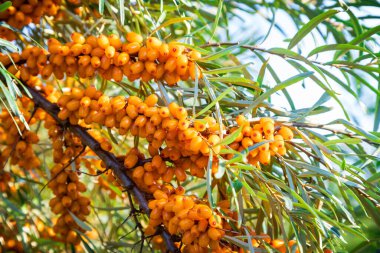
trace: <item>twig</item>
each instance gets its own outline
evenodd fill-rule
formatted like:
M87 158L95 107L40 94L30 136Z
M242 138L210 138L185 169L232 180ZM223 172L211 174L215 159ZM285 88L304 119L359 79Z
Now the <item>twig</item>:
M376 208L380 209L380 203L365 192L362 189L358 188L354 188L358 193L360 195L364 197L370 201L374 204Z
M372 145L379 146L379 144L365 138L357 135L351 132L348 132L346 131L333 128L330 127L324 124L305 123L297 122L291 122L287 123L283 123L283 125L306 128L316 128L326 130L331 132L334 134L340 134L345 135L351 138L357 138L362 140Z
M291 141L286 142L300 150L307 155L312 157L318 161L319 162L326 166L328 165L319 157L310 152L298 144Z
M253 45L243 45L238 42L220 42L218 43L207 43L203 45L200 46L200 48L210 47L231 46L240 45L241 48L250 49L248 50L255 51L259 51L264 52L270 54L279 56L285 59L290 58L297 61L300 61L300 59L296 57L294 57L280 53L274 52L267 49L261 48L257 46ZM337 68L345 67L349 68L353 68L354 67L343 64L330 64L305 58L306 59L310 62L320 65L325 66L329 66Z
M121 163L113 153L101 149L100 145L83 127L76 125L72 125L68 122L58 118L59 108L56 104L50 102L36 90L28 85L23 84L31 95L34 102L37 105L55 119L58 124L76 134L81 140L83 145L88 147L96 153L105 164L107 168L111 169L115 175L120 181L126 190L134 194L143 212L148 215L150 214L150 210L148 206L148 202L145 195L125 173L126 170L123 163ZM175 245L171 236L164 227L161 231L162 238L163 237L169 252L179 252Z
M86 146L83 146L82 150L63 167L58 173L45 184L39 192L39 194L40 196L42 192L49 184L50 183L56 178L69 166L79 158L79 156L83 154L86 148Z

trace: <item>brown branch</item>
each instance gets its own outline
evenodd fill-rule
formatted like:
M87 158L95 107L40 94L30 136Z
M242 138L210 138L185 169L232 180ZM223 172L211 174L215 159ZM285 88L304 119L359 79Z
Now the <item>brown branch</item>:
M72 125L68 122L58 118L59 108L56 104L50 102L36 90L24 84L29 93L30 93L35 104L45 111L52 117L62 126L68 129L75 134L81 139L83 145L88 147L95 152L106 165L107 168L112 170L115 175L120 181L125 189L129 192L133 193L139 204L142 211L148 215L150 214L150 210L148 206L148 202L145 195L125 173L126 169L123 163L119 161L113 153L103 150L100 145L83 127L76 125ZM165 242L169 252L179 252L175 245L172 237L167 230L163 228L161 234Z
M358 193L360 195L364 197L370 201L371 203L372 201L373 206L374 204L376 208L380 209L380 203L365 192L362 189L358 188L354 188Z

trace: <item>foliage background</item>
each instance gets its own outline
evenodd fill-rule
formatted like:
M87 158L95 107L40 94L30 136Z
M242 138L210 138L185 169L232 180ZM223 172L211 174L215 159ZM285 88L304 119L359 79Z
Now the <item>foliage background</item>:
M289 157L289 161L304 161L303 165L289 166L296 172L304 175L317 190L306 193L314 198L325 196L317 186L317 182L332 195L324 201L331 203L331 210L337 211L337 217L341 222L329 228L329 235L338 252L373 252L380 247L380 210L353 189L360 188L361 183L375 201L379 201L379 154L380 90L379 35L380 29L379 18L380 3L371 0L346 2L340 1L203 1L109 1L100 0L99 4L83 1L83 17L76 16L69 5L62 7L67 15L67 20L56 22L46 16L39 25L23 28L23 40L17 40L14 45L2 40L3 51L24 47L24 43L41 44L53 35L67 42L71 33L76 30L86 34L115 33L123 34L131 30L140 32L146 36L150 34L169 41L174 39L205 50L205 60L198 63L208 71L207 79L196 82L180 83L179 87L170 88L159 84L146 84L132 83L126 80L119 84L98 79L92 81L100 88L106 88L109 94L143 94L152 89L162 96L164 100L176 100L198 111L217 97L221 106L211 108L227 122L240 113L255 110L254 116L276 115L278 119L297 123L312 122L326 125L337 118L345 119L332 126L342 131L348 128L359 137L353 141L343 135L332 134L328 131L303 129L318 144L317 149L301 140L296 142L314 154L331 163L332 175L316 160L302 154ZM97 234L94 239L85 240L94 251L111 250L117 251L125 247L133 247L139 237L138 232L128 233L136 227L132 219L124 222L130 211L126 199L111 200L97 187L93 178L83 177L88 183L93 202L91 226ZM36 181L25 174L25 178L16 178L17 182L26 183L25 189L19 189L16 196L2 196L1 215L4 221L9 215L15 218L20 227L28 220L41 216L47 225L51 225L51 214L46 205L51 193L47 190L39 194L46 177ZM1 87L2 102L17 114L17 108L13 102L18 88L7 78ZM206 180L196 180L187 186L189 192L201 194L207 190ZM49 143L44 143L36 147L44 158L43 169L47 171L51 163L49 156ZM273 164L274 172L263 173L276 183L284 182L280 164ZM246 207L243 214L257 226L258 209ZM35 237L38 246L45 250L58 243ZM290 191L273 187L274 191L291 201L296 202ZM132 144L133 139L114 145L115 150L121 153ZM295 217L305 210L305 206L289 208L287 215ZM98 10L105 15L98 19L93 16L92 10ZM354 186L339 183L345 177L354 182ZM289 237L293 237L288 219L284 219ZM317 219L310 218L311 226L319 227ZM359 236L359 226L369 241ZM286 89L276 90L279 84L286 84ZM369 139L371 143L362 142L358 143L357 139ZM271 222L265 219L263 227L270 226ZM244 177L236 171L231 177ZM260 192L258 185L252 184L253 189ZM332 215L328 209L323 209L324 214ZM313 50L320 53L308 57ZM350 220L350 215L356 218L354 224ZM320 20L324 13L332 13ZM309 203L309 208L316 209L313 204ZM116 194L123 195L115 187ZM360 127L353 126L348 119ZM223 92L232 87L228 94ZM348 191L348 197L341 192ZM30 235L33 231L23 231ZM340 11L333 14L332 9ZM310 179L306 172L310 171Z

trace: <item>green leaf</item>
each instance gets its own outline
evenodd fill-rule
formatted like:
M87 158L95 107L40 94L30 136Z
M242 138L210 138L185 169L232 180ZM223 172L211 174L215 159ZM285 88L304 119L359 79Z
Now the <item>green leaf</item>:
M221 145L228 145L235 141L237 137L238 137L242 130L242 126L239 127L239 128L232 133L231 133L225 137L217 144L214 146Z
M329 51L338 50L357 50L365 52L372 54L373 53L369 50L365 48L359 46L348 44L329 44L331 45L326 45L318 47L314 49L309 53L307 57L309 57L318 53ZM373 55L374 57L376 56L374 55Z
M308 77L314 74L312 73L314 72L311 71L307 72L301 73L286 80L280 83L274 87L268 90L253 101L253 103L247 108L246 112L250 112L253 108L255 108L261 103L268 98L273 94L278 91L283 89L293 84L303 80Z
M209 81L220 82L238 85L238 86L242 86L247 88L251 88L257 90L262 90L256 85L258 84L254 81L247 79L243 77L225 76L221 76L223 77L209 77L208 79Z
M359 35L355 37L355 38L348 42L348 44L355 45L356 45L362 42L371 37L371 36L380 32L380 25L379 25L372 28L367 30L368 31L363 32ZM341 55L345 53L344 51L340 52L337 52L334 56L335 59L339 57Z
M226 67L215 69L214 69L203 71L203 74L209 74L211 75L216 74L229 73L233 72L240 71L244 68L250 65L252 63L247 63L247 64L235 66L230 67ZM210 78L209 79L210 81Z
M181 17L179 18L173 18L166 22L162 24L155 29L150 33L150 37L152 35L161 29L167 26L177 23L189 20L193 20L192 19L191 17Z
M206 189L208 197L208 200L212 208L215 208L216 206L216 205L213 198L212 193L212 187L211 189L212 183L212 168L213 154L211 149L210 148L209 158L206 173L206 177L207 185Z
M238 192L242 189L243 185L239 180L235 180L232 182L232 186L236 192Z
M87 252L91 253L95 253L95 252L90 246L82 237L81 235L80 238Z
M329 125L338 124L342 124L346 126L349 129L359 135L362 136L366 137L369 140L373 142L378 143L380 144L380 138L370 133L369 133L361 128L352 124L351 122L341 119L337 119L327 124Z
M336 60L338 61L332 61L324 63L327 65L339 65L342 67L346 67L350 69L358 69L362 70L366 72L371 72L380 73L380 69L376 67L372 67L358 64L348 61L342 61Z
M119 0L119 4L120 16L120 21L121 25L124 25L125 19L125 9L124 0Z
M0 46L6 47L11 49L12 51L19 52L19 48L12 43L3 39L0 38Z
M323 73L320 68L304 57L292 51L282 48L272 48L268 50L268 53L270 53L278 55L286 59L286 57L288 57L303 62L312 68L323 77L327 84L329 84L327 79ZM287 60L288 62L291 60Z
M196 118L200 116L206 112L210 109L219 101L227 95L232 91L233 87L230 87L222 93L214 100L208 105L195 115L195 119Z
M11 6L12 6L12 2L11 1L7 1L1 4L0 5L0 12L2 12L6 10Z
M317 102L311 107L304 112L299 116L293 120L291 121L298 121L310 115L311 112L315 109L319 107L326 102L331 98L330 94L326 92L324 92Z
M229 54L235 49L239 47L239 45L233 45L235 46L228 47L223 49L219 51L206 56L199 59L198 61L202 61L205 62L209 61L213 61L222 57L228 54Z
M380 31L380 25L378 25L364 32L358 36L356 37L347 44L350 44L355 45L365 40L375 34L379 33Z
M379 129L380 123L380 106L375 106L375 111L374 113L375 117L374 122L373 131L377 131ZM380 94L377 94L376 101L376 105L380 105ZM378 90L380 90L380 73L378 76ZM380 64L379 62L378 67L380 70Z
M105 0L99 0L99 13L103 15L104 10Z
M355 32L355 35L358 36L362 33L363 30L360 24L358 19L355 15L350 9L344 2L345 1L339 1L339 3L344 10L346 11L350 18Z
M264 61L260 69L259 74L257 80L257 81L259 85L259 87L262 87L262 84L264 83L262 83L264 79L265 71L267 67L269 61L269 57L268 59Z
M200 47L195 46L195 45L179 42L177 42L178 45L182 45L186 47L187 48L197 51L202 54L209 54L210 52L210 51Z
M224 0L219 0L218 9L216 14L214 23L213 25L212 32L211 36L210 41L212 40L215 34L216 30L217 29L219 20L222 12L223 4Z
M328 146L334 145L342 143L347 144L358 144L362 142L362 140L357 138L344 138L342 139L330 140L323 143L323 145Z
M325 20L326 19L334 15L340 11L336 10L332 10L334 9L330 10L329 10L317 16L312 19L299 30L296 34L291 40L289 44L288 49L290 49L297 45L299 41L300 41L312 30L319 24Z
M91 227L90 227L84 222L78 218L75 214L70 211L68 211L74 220L80 227L86 231L90 231L92 230Z
M222 238L224 239L229 242L230 242L239 247L244 249L249 250L249 246L248 243L245 242L236 238L237 237L233 237L231 236L226 235Z

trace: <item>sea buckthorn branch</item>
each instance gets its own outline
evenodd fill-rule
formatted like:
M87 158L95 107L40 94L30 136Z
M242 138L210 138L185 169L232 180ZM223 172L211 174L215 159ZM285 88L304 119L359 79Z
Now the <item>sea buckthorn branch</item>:
M362 136L356 135L355 133L344 130L336 129L328 126L324 124L307 123L301 122L286 122L288 123L284 123L284 125L303 128L315 128L329 131L334 134L341 134L347 136L351 138L357 138L362 140L363 141L375 146L380 146L380 144L372 141Z
M57 122L62 126L68 129L80 138L83 144L93 150L106 165L107 168L111 168L113 172L123 185L128 191L132 191L144 213L148 215L150 214L150 210L144 193L140 191L140 190L130 178L124 173L125 169L124 165L119 161L115 155L107 151L103 150L98 142L87 132L85 128L77 125L71 125L68 121L63 121L57 116L60 110L58 106L50 102L36 90L27 85L24 84L26 88L31 95L34 103L45 111ZM164 228L161 228L162 234L167 246L167 249L171 252L178 252L178 250L175 246L171 236L167 232Z
M242 48L248 49L252 51L258 51L274 55L276 55L285 59L288 58L298 61L300 61L300 59L298 58L272 51L253 45L248 45L240 44L240 42L220 42L218 43L208 43L200 46L200 48L212 47L229 46L233 46L238 45ZM352 66L350 66L343 64L331 64L314 60L308 60L313 63L324 66L329 66L337 68L339 68L343 67L352 68Z

